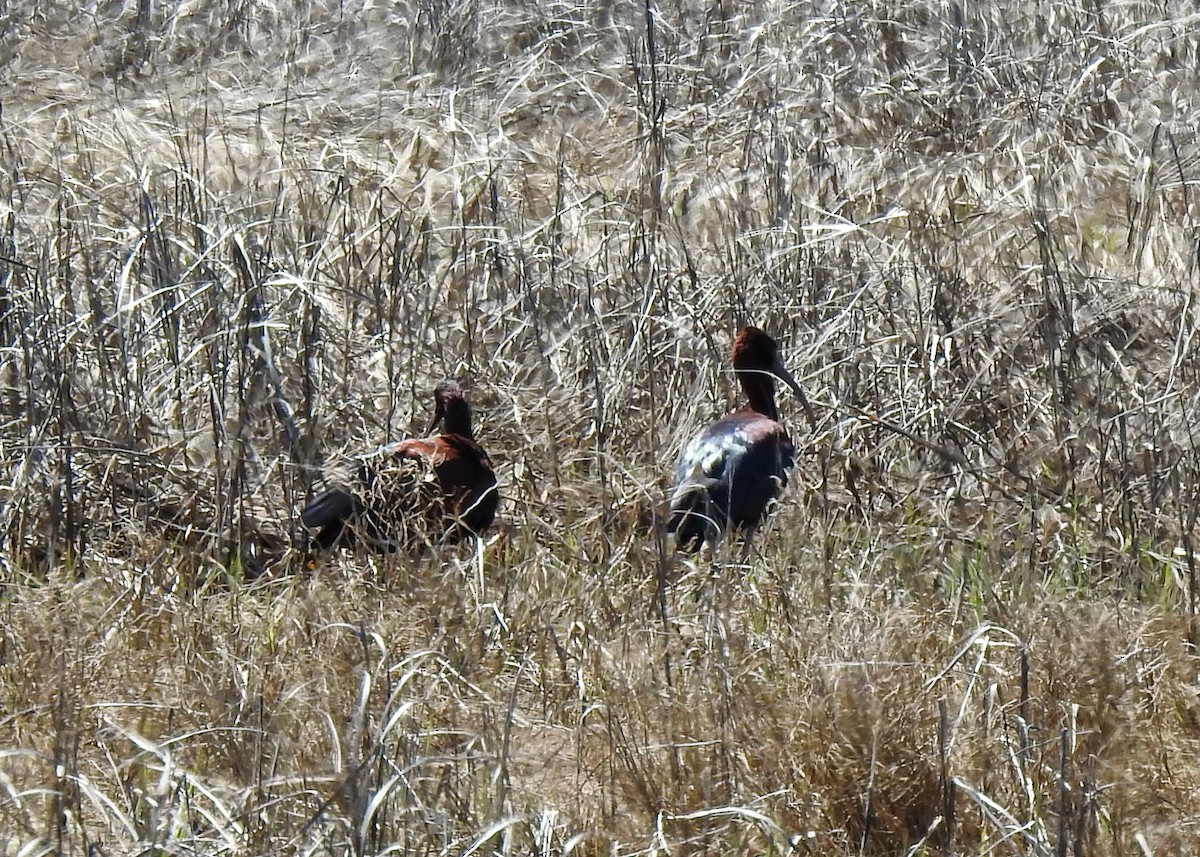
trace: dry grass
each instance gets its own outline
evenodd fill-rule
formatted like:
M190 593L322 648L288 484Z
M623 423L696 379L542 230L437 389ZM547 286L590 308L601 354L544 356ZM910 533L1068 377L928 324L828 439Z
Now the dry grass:
M1200 852L1200 692L1196 688L1197 292L1200 28L1193 8L1180 2L950 4L665 2L658 5L508 2L67 4L17 2L0 12L3 97L0 191L0 501L0 854L570 853L1139 855ZM485 543L413 558L340 555L310 570L297 561L295 517L326 461L421 429L433 383L451 374L469 381L481 440L501 469L505 520ZM784 411L806 453L780 510L744 562L683 563L657 535L671 462L690 432L735 401L726 361L731 332L747 321L775 332L823 418L811 436L792 401Z

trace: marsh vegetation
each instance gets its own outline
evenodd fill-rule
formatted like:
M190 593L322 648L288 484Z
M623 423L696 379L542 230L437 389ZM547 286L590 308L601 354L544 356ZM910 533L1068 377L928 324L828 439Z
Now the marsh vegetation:
M0 9L0 460L0 854L1163 854L1200 852L1200 702L1195 617L1200 350L1197 264L1200 23L1192 3L1167 2L613 2L199 0L78 5L14 0ZM449 376L468 384L479 437L501 473L503 519L484 541L407 557L339 552L311 566L296 560L297 516L326 466L353 450L421 432L434 384ZM660 535L671 467L684 441L737 398L727 356L733 331L750 321L771 331L819 416L811 432L795 400L780 399L801 456L787 493L748 556L682 561ZM660 573L671 580L664 612L654 598Z

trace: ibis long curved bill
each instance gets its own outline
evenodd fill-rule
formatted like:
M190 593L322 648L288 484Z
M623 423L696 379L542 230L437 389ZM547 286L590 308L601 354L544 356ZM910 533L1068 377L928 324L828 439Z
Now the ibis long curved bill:
M779 357L777 357L770 371L778 378L792 389L799 399L812 429L816 431L817 423L816 416L803 388L795 379Z

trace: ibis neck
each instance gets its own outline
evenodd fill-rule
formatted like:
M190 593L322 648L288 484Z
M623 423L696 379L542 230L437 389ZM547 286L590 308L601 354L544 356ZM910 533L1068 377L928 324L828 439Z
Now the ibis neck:
M766 416L772 420L778 421L778 412L775 401L774 392L774 384L767 374L759 372L743 372L738 375L747 398L750 409Z
M449 399L445 404L442 434L455 434L470 438L474 438L471 421L471 412L468 404L463 399Z

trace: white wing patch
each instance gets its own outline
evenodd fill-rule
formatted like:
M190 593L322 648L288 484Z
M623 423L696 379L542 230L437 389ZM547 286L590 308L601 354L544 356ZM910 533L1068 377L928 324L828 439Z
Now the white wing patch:
M720 478L730 458L735 458L748 452L753 444L751 437L743 430L739 428L732 431L714 435L704 435L694 438L686 447L680 462L681 475L694 473L698 469L706 476L713 478Z

